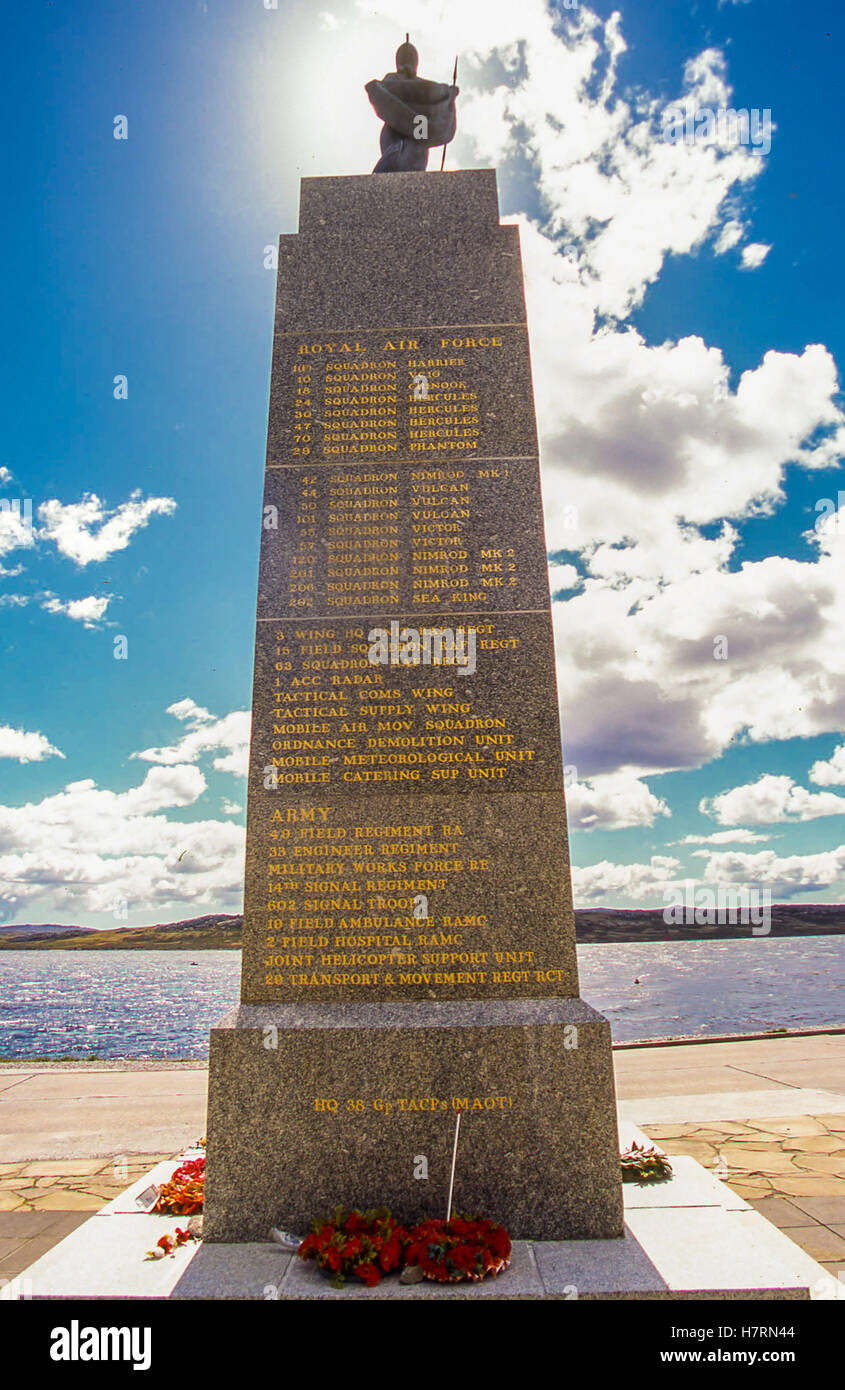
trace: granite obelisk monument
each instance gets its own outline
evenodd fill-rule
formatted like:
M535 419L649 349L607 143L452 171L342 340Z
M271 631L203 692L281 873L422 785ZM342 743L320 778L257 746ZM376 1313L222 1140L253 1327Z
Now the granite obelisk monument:
M211 1033L205 1238L212 1241L266 1240L272 1226L304 1233L310 1217L339 1203L364 1208L384 1203L406 1221L444 1213L457 1113L463 1117L453 1206L502 1222L516 1239L611 1238L623 1229L610 1033L607 1022L579 998L545 540L518 228L500 225L495 171L431 172L393 170L372 175L302 180L298 234L281 237L261 542L249 789L241 1005Z

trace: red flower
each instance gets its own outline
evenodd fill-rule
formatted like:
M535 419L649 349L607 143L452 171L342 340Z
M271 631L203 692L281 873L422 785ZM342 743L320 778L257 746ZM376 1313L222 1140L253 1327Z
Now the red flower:
M345 1276L353 1274L369 1285L379 1282L382 1273L401 1265L408 1234L394 1219L386 1207L363 1212L357 1209L350 1211L338 1207L332 1217L314 1221L310 1235L301 1242L298 1252L304 1260L314 1258L319 1268L334 1275L334 1283L341 1284Z
M321 1269L334 1275L334 1284L341 1284L345 1276L353 1274L370 1288L379 1283L383 1275L405 1263L419 1266L427 1278L444 1283L466 1280L479 1281L489 1274L495 1276L508 1267L511 1253L511 1241L506 1231L494 1221L467 1216L455 1216L448 1222L435 1218L420 1223L410 1231L401 1226L384 1207L367 1212L337 1208L333 1218L315 1222L311 1234L300 1244L299 1253L303 1259L314 1258Z
M395 1231L382 1247L378 1261L385 1272L398 1267L401 1260L402 1245L399 1237Z
M487 1273L496 1275L508 1266L512 1245L507 1232L493 1221L457 1216L447 1222L436 1218L418 1225L409 1233L406 1257L407 1264L418 1264L427 1278L440 1282L455 1282L465 1278L477 1281L483 1279Z
M194 1160L188 1160L175 1170L169 1182L161 1186L153 1211L185 1215L191 1215L203 1211L205 1166L205 1157Z

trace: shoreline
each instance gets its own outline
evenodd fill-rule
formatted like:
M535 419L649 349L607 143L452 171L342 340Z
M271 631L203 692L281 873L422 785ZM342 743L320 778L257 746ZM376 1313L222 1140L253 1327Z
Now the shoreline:
M576 930L576 945L602 945L609 944L632 945L651 942L666 944L680 942L700 943L713 941L729 941L803 939L809 940L835 938L845 935L845 927L808 929L781 927L766 933L752 930L750 926L709 928L691 926L672 928L648 928L636 931L610 930Z
M26 1058L0 1057L0 1067L11 1070L44 1069L92 1069L126 1071L141 1070L145 1071L185 1069L207 1070L208 1058L67 1058L55 1059L46 1057ZM837 1036L845 1034L845 1024L802 1029L778 1028L762 1032L706 1035L686 1035L664 1036L648 1039L612 1042L613 1052L638 1049L763 1041L779 1041L784 1039L823 1036Z
M575 907L574 912L575 939L581 945L659 943L762 939L845 936L845 904L811 904L767 903L745 906L740 900L708 903L691 902L667 908L621 908ZM39 924L0 926L0 950L68 951L105 950L162 950L167 951L242 950L243 919L241 914L210 914L196 918L134 927L96 929L79 925Z
M576 927L576 945L636 945L644 943L667 944L682 942L693 943L731 941L817 940L845 937L845 925L804 927L780 924L767 933L752 929L750 925L728 926L668 926L662 925L632 928ZM0 952L67 952L71 951L148 952L195 954L208 951L242 952L242 942L196 940L176 943L150 940L118 942L111 939L100 944L87 935L77 940L69 939L53 942L44 939L28 940L0 936Z

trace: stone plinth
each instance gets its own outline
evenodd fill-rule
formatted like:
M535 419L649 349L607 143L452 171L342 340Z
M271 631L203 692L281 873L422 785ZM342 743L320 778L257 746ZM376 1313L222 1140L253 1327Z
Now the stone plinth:
M273 1224L304 1232L315 1212L342 1204L367 1208L385 1203L410 1221L445 1212L456 1114L463 1112L454 1200L456 1210L488 1214L524 1239L599 1237L621 1231L621 1200L615 1118L602 1107L612 1081L608 1023L581 1000L328 1007L317 1013L292 1006L241 1006L213 1031L209 1099L206 1240L265 1240Z

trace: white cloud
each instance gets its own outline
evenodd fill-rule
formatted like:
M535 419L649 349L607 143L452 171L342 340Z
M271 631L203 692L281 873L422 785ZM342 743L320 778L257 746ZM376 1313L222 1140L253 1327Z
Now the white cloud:
M770 838L768 835L759 834L747 829L738 828L715 832L708 835L689 834L675 844L681 845L705 844L718 845L733 843L759 843L764 842Z
M722 254L733 248L742 238L745 230L742 222L736 219L731 219L724 224L713 246L717 254Z
M225 815L238 815L242 813L244 809L242 804L224 798L221 803L221 809Z
M97 629L114 595L100 596L91 595L77 600L61 600L53 593L45 593L40 606L50 614L62 614L74 621L81 622L86 629Z
M251 717L248 711L235 711L221 718L216 717L190 699L185 699L169 706L167 712L187 724L189 731L174 745L146 749L133 753L131 757L162 764L194 763L205 753L219 749L219 755L212 760L212 765L216 770L229 772L237 776L247 776Z
M195 727L199 725L215 722L216 716L190 698L186 698L170 705L166 712L172 715L179 720Z
M778 856L773 850L750 853L737 851L709 855L707 851L695 851L696 856L708 858L704 878L707 882L744 884L768 888L774 900L787 899L799 893L803 894L837 888L841 894L845 887L845 844L833 850L805 855Z
M116 921L125 922L126 915L165 910L185 914L202 905L218 911L238 910L242 891L244 828L228 820L171 818L170 812L183 812L197 802L207 790L206 776L195 764L201 754L212 752L212 767L239 774L245 769L249 716L236 714L220 719L187 698L174 704L169 711L191 727L179 745L186 755L177 760L172 749L148 750L142 756L158 765L148 768L140 784L118 793L98 787L93 779L73 780L59 793L21 807L0 806L0 901L9 909L80 915L116 913ZM41 735L0 729L0 755L30 761L61 753ZM241 814L241 804L224 798L223 815Z
M669 816L671 812L665 802L653 794L644 782L622 774L601 776L591 780L575 780L567 789L566 798L569 827L586 830L599 829L618 829L636 826L652 826L657 815Z
M21 764L40 761L52 756L61 758L65 756L59 749L52 745L46 737L40 733L27 732L22 729L15 729L10 726L0 726L0 758L16 759Z
M193 805L207 787L202 773L193 766L150 767L141 784L119 794L99 788L91 778L70 783L58 794L21 807L0 807L0 898L11 909L44 902L45 909L67 914L106 913L125 906L128 911L156 910L170 906L177 911L204 904L219 911L238 907L242 885L244 829L229 822L170 820L165 812Z
M581 868L573 867L573 887L575 906L580 907L607 899L615 901L622 898L663 902L662 895L667 886L678 881L680 861L674 857L655 855L648 863L618 864L607 861Z
M766 167L759 154L722 136L706 144L675 143L663 138L663 115L679 106L721 108L732 105L724 55L717 49L707 49L685 65L682 90L665 104L641 94L633 101L619 95L615 65L626 48L618 12L604 22L584 6L570 23L566 43L552 32L553 15L539 0L528 0L501 35L485 20L472 32L479 18L476 5L461 7L466 29L462 42L477 50L479 32L486 36L485 54L517 51L516 69L491 92L463 94L460 129L473 137L481 162L500 163L507 154L518 151L532 161L539 192L549 210L547 232L577 245L577 283L584 301L596 312L622 318L641 301L648 285L658 278L666 256L691 253L710 236L736 246L743 230L733 210L732 195Z
M33 499L0 499L0 558L16 550L32 550L42 543L54 543L59 552L81 566L100 561L128 546L134 533L147 525L151 516L172 514L176 507L175 500L168 498L150 498L143 501L141 491L134 490L128 501L109 511L95 494L85 494L81 502L66 505L53 498L36 507L40 525L33 525ZM60 601L49 591L45 596L47 611L63 613L91 627L103 616L108 599L90 597L83 600ZM24 566L6 567L0 562L0 577L14 577L23 572ZM0 468L0 486L12 477L8 469ZM9 604L15 600L8 598L0 601Z
M826 761L820 760L813 764L809 773L809 779L819 785L845 785L845 744L841 744L834 751L830 759Z
M772 247L762 243L751 243L742 248L741 257L741 264L744 269L756 269L763 263Z
M320 26L322 30L331 32L337 30L339 26L337 18L330 12L322 11L319 16Z
M845 797L828 792L813 793L798 785L787 775L764 774L756 782L739 786L700 803L700 810L724 825L745 823L753 825L811 820L820 817L845 813Z
M145 527L153 515L172 515L177 505L173 498L154 497L144 500L139 489L130 494L130 500L110 510L94 493L86 493L80 503L64 504L54 499L42 503L37 509L41 524L38 537L55 543L59 552L80 566L102 561L127 547L136 531Z
M35 544L35 538L31 515L31 506L27 500L13 499L4 499L0 509L0 557L19 549L32 549Z
M550 590L552 595L558 592L579 587L582 581L576 566L568 563L555 563L548 564L549 572Z
M602 904L613 906L621 900L633 900L647 906L664 906L667 901L665 894L680 883L710 887L740 885L769 890L773 901L787 900L800 894L819 893L832 889L845 892L845 844L833 850L805 855L779 855L770 850L754 852L740 851L714 852L705 849L693 851L693 856L703 861L703 873L698 877L684 874L678 859L655 855L647 863L617 864L607 861L573 870L573 888L576 907Z
M728 570L732 539L683 538L663 562L666 578L651 568L652 553L637 542L627 550L595 550L595 561L605 572L585 582L583 593L555 606L559 677L568 755L585 775L625 769L636 775L699 765L717 757L735 740L762 742L841 731L845 717L845 649L840 638L845 622L845 548L833 535L816 537L819 559L802 561L776 556Z
M801 354L768 351L759 365L744 372L734 390L722 351L693 336L651 347L634 328L621 332L598 329L593 309L552 242L528 222L521 223L544 476L543 483L549 551L583 549L634 537L640 546L639 560L658 576L686 540L678 529L772 512L783 498L782 485L787 464L794 461L807 468L832 467L845 447L845 422L835 400L839 386L835 363L823 345L808 345ZM617 552L610 557L625 574L630 557ZM572 528L573 508L577 512L578 530Z
M12 472L5 466L0 466L0 485L6 485L12 478Z

